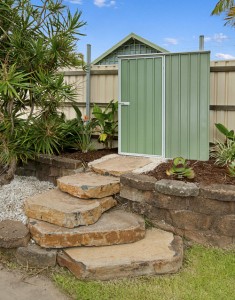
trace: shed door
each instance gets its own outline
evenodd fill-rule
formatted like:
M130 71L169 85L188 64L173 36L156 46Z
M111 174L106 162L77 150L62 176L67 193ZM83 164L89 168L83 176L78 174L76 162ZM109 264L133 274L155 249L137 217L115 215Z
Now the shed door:
M163 64L162 57L152 57L148 58L140 58L136 59L129 58L125 59L121 59L120 66L121 73L120 82L119 116L119 153L124 154L155 155L162 156L162 98L162 88L163 76L162 66Z

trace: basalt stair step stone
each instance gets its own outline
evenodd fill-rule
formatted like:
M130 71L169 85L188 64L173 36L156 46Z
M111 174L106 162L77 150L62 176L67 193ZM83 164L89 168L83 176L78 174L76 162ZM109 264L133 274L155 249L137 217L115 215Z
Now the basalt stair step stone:
M29 218L45 221L49 223L68 228L73 228L82 225L87 225L94 224L101 216L105 211L111 208L117 204L116 200L111 196L99 199L85 200L74 197L57 189L54 189L43 193L35 195L25 200L24 206L25 214Z
M33 219L30 219L28 226L32 237L37 244L44 248L62 248L82 246L103 246L127 243L133 243L145 237L145 224L143 218L137 215L120 210L112 210L107 213L104 213L98 221L94 225L76 227L72 229L58 226L46 222Z
M66 176L57 179L57 185L60 190L68 193L73 196L80 198L86 199L93 198L101 198L113 195L119 193L120 189L120 179L112 176L104 176L91 172L85 173L79 173L74 175Z
M67 267L78 279L101 280L107 280L125 277L131 277L147 275L167 274L176 273L182 265L183 255L183 244L181 238L170 233L157 229L150 229L152 230L147 230L145 238L132 244L117 245L105 247L85 248L85 247L65 249L57 255L57 261L60 266Z

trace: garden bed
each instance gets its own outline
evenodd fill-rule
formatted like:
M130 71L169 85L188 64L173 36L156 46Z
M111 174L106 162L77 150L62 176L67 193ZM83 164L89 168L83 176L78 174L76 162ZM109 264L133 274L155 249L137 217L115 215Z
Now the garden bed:
M217 184L235 184L235 177L231 177L228 175L227 166L219 166L215 164L215 160L211 159L207 161L203 161L187 160L187 165L193 169L195 173L195 178L191 179L183 178L182 180L186 182L192 182L197 183L203 185ZM175 179L180 180L172 176L168 176L165 171L172 167L172 161L167 161L169 162L163 163L158 166L152 171L145 174L151 176L158 180L165 179Z
M117 154L118 152L118 148L114 148L110 149L101 149L93 151L90 151L86 153L83 153L80 151L71 152L63 153L59 156L61 157L65 157L71 159L80 160L84 162L88 163L97 159L99 159L104 156L106 155L113 154Z

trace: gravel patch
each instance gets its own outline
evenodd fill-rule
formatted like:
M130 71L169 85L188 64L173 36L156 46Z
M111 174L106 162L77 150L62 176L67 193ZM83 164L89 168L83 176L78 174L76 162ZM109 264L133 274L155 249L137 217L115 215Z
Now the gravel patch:
M45 181L39 181L37 178L33 177L15 176L14 180L10 184L0 187L0 221L8 219L17 220L23 222L25 225L27 222L27 218L24 213L23 208L24 201L26 198L45 191L51 189L55 188L53 184L49 182Z

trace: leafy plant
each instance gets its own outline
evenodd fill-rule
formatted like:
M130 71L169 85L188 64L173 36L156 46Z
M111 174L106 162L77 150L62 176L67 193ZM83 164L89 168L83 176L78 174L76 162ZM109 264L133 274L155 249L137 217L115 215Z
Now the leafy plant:
M235 159L235 141L233 140L229 140L228 138L227 143L223 143L218 141L215 146L211 148L210 152L210 156L216 160L216 164L224 166L225 165L234 161Z
M99 142L100 142L104 143L106 148L112 148L113 146L113 141L114 137L117 133L118 123L117 116L118 106L118 102L113 100L112 99L103 111L102 110L99 106L95 104L93 110L93 114L95 117L95 121L97 122L99 133L99 139L98 137Z
M228 130L224 125L220 123L216 123L215 125L218 130L224 135L225 135L226 139L227 141L227 139L235 141L235 137L234 130Z
M229 176L234 177L235 177L235 161L231 161L233 162L229 163L227 167L228 167L228 170Z
M65 149L78 149L85 153L89 151L94 150L94 145L92 141L92 134L96 126L96 122L92 119L90 119L86 116L82 119L82 114L80 110L76 105L72 105L76 113L76 118L67 121L62 125L63 129L62 130L65 136L64 138L63 147Z
M0 150L0 165L4 165L6 171L7 181L14 177L17 160L26 160L40 153L51 153L60 151L65 134L63 130L65 121L59 112L61 104L67 100L74 101L75 97L74 88L64 82L64 76L59 70L64 67L83 65L83 56L76 51L78 38L81 34L80 29L86 22L80 21L81 13L77 11L73 14L63 5L62 0L39 0L35 6L31 0L2 0L0 4L0 39L1 43L0 52Z
M88 153L86 152L90 151L94 150L94 145L92 141L92 134L94 129L96 125L94 121L89 119L86 115L79 126L80 133L78 137L79 139L78 143L79 149L84 153Z
M221 13L225 13L225 21L226 19L225 25L235 26L235 9L234 0L219 0L213 10L211 14L214 15L220 15Z
M177 157L173 159L173 165L170 169L166 171L166 174L169 176L174 175L178 178L182 178L185 177L189 179L193 179L195 176L195 174L192 168L188 167L187 164L186 160L182 157Z

